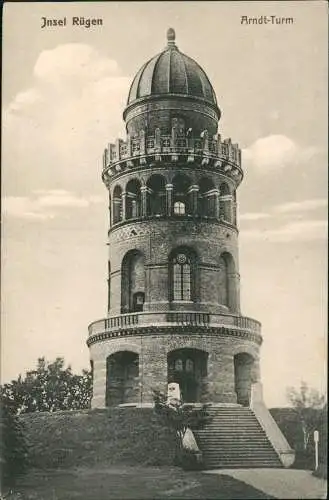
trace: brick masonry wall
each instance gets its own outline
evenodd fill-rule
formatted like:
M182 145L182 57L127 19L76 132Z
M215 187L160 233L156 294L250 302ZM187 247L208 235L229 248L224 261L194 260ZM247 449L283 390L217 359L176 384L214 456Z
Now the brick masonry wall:
M196 309L217 313L225 311L227 304L223 303L225 296L226 278L223 272L221 254L225 252L230 254L234 262L235 273L230 278L229 292L231 296L229 303L231 312L240 312L239 297L238 249L237 233L234 229L223 224L207 222L197 222L190 220L168 220L163 220L139 222L133 222L118 228L110 233L109 240L109 258L111 265L111 315L119 314L121 310L121 278L122 262L128 251L135 250L141 252L145 259L145 310L154 310L154 304L159 302L167 304L169 310L169 293L168 264L169 256L173 250L181 246L191 248L196 252L199 261L197 282L198 288L196 298L197 305Z
M90 346L90 354L94 364L94 390L92 407L104 407L106 391L106 360L109 355L124 350L135 352L139 355L139 375L134 388L140 387L135 391L136 403L143 403L152 402L152 389L159 389L166 392L167 382L167 354L175 349L188 348L198 349L208 353L207 375L204 381L201 401L205 401L217 403L236 403L234 371L234 356L239 353L246 353L253 357L254 363L252 370L252 382L260 381L259 358L259 346L250 340L234 337L212 336L201 333L197 335L177 334L173 331L170 335L145 335L101 341Z
M160 101L152 99L151 101L143 100L143 103L131 107L126 116L127 130L132 136L138 135L139 131L144 129L147 126L149 133L154 133L155 128L160 128L162 134L169 134L170 136L173 118L185 119L185 129L192 128L194 136L198 136L206 128L211 136L217 133L218 123L217 115L213 108L205 103L198 101L194 101L188 98L168 99L162 97Z

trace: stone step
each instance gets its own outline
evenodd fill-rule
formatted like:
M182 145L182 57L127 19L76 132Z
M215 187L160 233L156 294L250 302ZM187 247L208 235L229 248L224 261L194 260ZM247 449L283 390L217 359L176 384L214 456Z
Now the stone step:
M282 467L281 461L272 446L254 414L250 408L240 407L219 407L206 409L211 419L200 429L195 431L195 436L200 449L203 453L205 468L233 467L231 468L244 467Z
M240 462L217 462L205 464L204 468L209 470L212 469L277 469L282 467L277 464L262 462L261 464L257 462L252 462L244 463Z
M205 456L211 456L217 454L217 455L230 457L237 456L249 456L258 457L263 456L274 457L276 458L275 452L272 452L268 450L254 450L256 449L241 450L234 449L228 450L218 449L213 448L215 449L209 449L205 450L204 455Z

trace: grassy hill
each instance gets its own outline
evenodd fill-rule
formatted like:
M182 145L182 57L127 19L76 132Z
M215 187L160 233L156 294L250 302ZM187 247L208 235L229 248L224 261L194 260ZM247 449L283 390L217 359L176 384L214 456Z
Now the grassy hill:
M115 409L69 411L61 411L53 413L46 412L25 414L20 417L24 424L29 445L31 466L38 468L65 468L101 464L152 465L172 465L174 460L175 440L174 432L162 425L159 419L151 408L113 408Z

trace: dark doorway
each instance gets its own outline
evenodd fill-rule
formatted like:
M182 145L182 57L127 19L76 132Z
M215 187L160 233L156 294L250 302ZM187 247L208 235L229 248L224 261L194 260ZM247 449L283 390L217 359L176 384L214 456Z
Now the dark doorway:
M173 382L178 383L180 387L182 400L189 403L195 402L199 402L202 396L204 378L207 376L207 353L197 349L184 348L171 351L168 355L168 383Z

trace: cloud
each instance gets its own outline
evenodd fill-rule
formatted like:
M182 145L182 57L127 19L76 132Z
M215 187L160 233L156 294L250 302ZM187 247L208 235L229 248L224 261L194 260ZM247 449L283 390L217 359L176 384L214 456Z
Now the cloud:
M50 50L42 51L36 61L34 69L34 82L31 88L20 91L3 111L3 153L6 194L12 195L26 193L42 188L51 188L54 184L70 191L78 190L82 192L96 194L101 185L102 153L107 144L124 134L124 123L122 119L122 112L125 106L131 78L122 74L117 62L103 55L91 46L84 44L62 44Z
M119 69L116 61L102 56L92 47L86 44L75 43L58 45L55 49L42 51L39 56L34 67L34 74L38 79L48 82L53 85L66 80L74 79L75 81L79 78L84 81L96 81L105 76L118 74Z
M310 160L317 152L317 149L313 147L303 148L295 143L293 140L283 135L271 135L257 139L252 145L242 151L243 159L245 164L263 172L270 172L285 168L286 166Z
M300 221L287 224L275 229L266 229L262 230L260 229L244 230L240 231L240 234L243 239L271 242L283 242L302 241L327 240L327 221L323 220L309 220L307 221Z
M318 199L310 199L284 203L269 208L268 212L247 212L239 216L239 221L257 221L274 218L278 218L278 216L287 214L292 216L304 214L313 210L327 207L328 203L327 199L320 198Z
M271 215L267 213L265 213L259 212L261 213L255 212L247 212L249 213L242 214L239 216L239 220L252 221L267 219L271 217Z
M277 213L286 213L303 212L313 210L324 207L327 207L329 201L325 199L311 199L309 200L303 200L296 202L290 202L279 205L273 208Z
M29 197L13 196L4 197L2 207L4 215L18 218L46 220L52 219L63 214L63 211L57 209L80 208L85 208L89 207L93 204L103 201L99 196L93 196L86 198L80 197L74 194L64 190L38 190L34 192L34 196Z

